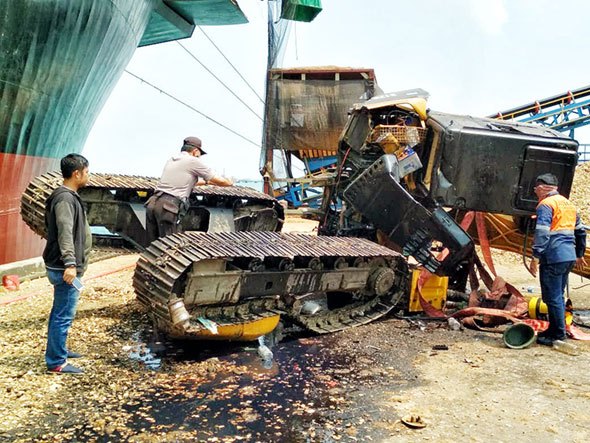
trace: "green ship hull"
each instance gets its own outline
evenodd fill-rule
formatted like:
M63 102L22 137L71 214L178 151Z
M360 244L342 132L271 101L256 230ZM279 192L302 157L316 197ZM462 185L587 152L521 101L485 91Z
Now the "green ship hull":
M246 19L236 3L229 0L0 0L0 190L0 265L41 255L44 244L20 219L20 196L32 178L59 167L59 159L68 153L80 153L94 122L137 47L191 36L196 25L220 25L244 23Z

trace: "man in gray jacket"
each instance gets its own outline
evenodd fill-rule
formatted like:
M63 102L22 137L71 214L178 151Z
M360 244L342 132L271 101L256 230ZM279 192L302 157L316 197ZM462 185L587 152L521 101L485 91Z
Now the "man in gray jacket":
M195 185L210 184L220 186L233 186L232 180L218 175L199 158L206 153L203 149L201 140L197 137L186 137L183 142L181 152L168 160L164 168L161 178L153 195L146 204L146 218L148 239L150 243L158 238L179 232L183 209L187 209L189 197Z
M56 189L46 201L45 221L47 236L47 242L43 255L49 281L54 287L54 298L48 326L47 346L45 357L48 371L53 373L80 374L83 370L67 363L67 358L78 358L82 355L67 350L66 343L69 329L75 316L81 283L79 279L84 273L87 267L92 238L82 203L77 191L86 185L89 179L87 159L78 154L70 154L61 159L61 170L63 178L63 185Z

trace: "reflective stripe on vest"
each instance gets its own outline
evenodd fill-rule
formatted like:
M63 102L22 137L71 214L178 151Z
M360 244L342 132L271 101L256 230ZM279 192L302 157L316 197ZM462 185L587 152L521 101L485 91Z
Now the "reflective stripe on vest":
M537 207L544 205L549 207L552 209L553 215L550 230L551 232L560 231L570 231L572 234L576 225L576 218L577 212L575 206L566 198L561 195L557 194L548 197L542 200Z

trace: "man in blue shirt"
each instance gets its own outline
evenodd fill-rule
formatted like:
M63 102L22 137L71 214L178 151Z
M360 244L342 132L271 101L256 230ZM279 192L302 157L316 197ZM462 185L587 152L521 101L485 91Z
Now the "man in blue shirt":
M558 193L558 182L556 176L550 173L546 173L537 177L534 191L539 201L536 211L536 227L532 249L533 257L530 267L531 272L535 277L539 269L542 298L548 308L549 328L539 335L537 342L541 344L551 346L555 340L562 340L566 339L565 318L565 308L564 291L567 284L568 275L575 265L580 266L586 266L584 258L586 243L586 232L575 207L569 200Z

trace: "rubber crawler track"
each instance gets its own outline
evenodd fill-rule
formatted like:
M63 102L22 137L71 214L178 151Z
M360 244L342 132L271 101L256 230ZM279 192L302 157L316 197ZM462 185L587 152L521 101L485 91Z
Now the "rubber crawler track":
M153 242L140 257L134 276L133 283L139 301L151 309L162 329L173 330L168 304L171 299L183 297L182 278L195 261L213 259L224 259L230 261L238 259L278 259L285 258L293 260L305 258L359 260L365 263L376 262L375 266L390 267L395 273L395 281L391 290L385 295L364 297L349 305L334 310L322 311L314 315L301 315L284 294L245 300L233 305L205 307L193 306L187 307L193 318L204 317L215 320L220 325L234 324L279 314L289 317L310 330L320 333L328 333L368 323L386 314L398 303L406 292L408 274L407 265L402 256L389 249L364 239L337 237L327 237L268 232L205 233L191 232L166 237ZM192 320L186 333L197 332L203 327Z
M21 198L21 215L26 224L36 233L42 237L46 238L44 216L46 199L61 185L63 180L60 172L50 172L33 179L24 192ZM149 177L109 174L103 174L91 173L89 177L89 183L80 192L83 199L85 190L99 189L113 191L130 191L145 192L149 195L154 192L159 179ZM249 188L236 186L226 187L212 186L208 185L195 187L191 196L196 198L205 197L212 201L216 199L228 199L238 201L246 198L249 202L264 202L268 204L276 199L268 195Z

